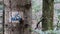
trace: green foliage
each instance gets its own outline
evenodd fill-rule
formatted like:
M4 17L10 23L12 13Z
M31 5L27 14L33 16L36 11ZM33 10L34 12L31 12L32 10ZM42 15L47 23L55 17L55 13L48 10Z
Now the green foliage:
M0 32L3 31L3 28L0 28Z
M37 20L38 21L39 21L41 16L38 16L38 13L42 11L42 0L39 0L35 1L37 0L32 0L32 17L35 17L33 19Z
M3 5L0 5L0 10L3 10Z
M60 2L60 0L54 0L54 2Z
M52 30L48 30L46 31L36 30L32 29L31 28L32 32L37 32L39 34L56 34L59 33Z
M60 15L58 15L59 21L60 19Z

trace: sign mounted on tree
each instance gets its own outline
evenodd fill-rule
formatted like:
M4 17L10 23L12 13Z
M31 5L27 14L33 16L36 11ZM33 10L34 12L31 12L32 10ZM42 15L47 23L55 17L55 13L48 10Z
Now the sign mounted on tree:
M9 22L17 22L18 21L19 22L22 18L19 12L15 11L16 12L10 12L9 15Z
M19 20L17 21L21 20L21 16L20 18L19 14L17 14L13 17L11 17L11 20L14 21Z

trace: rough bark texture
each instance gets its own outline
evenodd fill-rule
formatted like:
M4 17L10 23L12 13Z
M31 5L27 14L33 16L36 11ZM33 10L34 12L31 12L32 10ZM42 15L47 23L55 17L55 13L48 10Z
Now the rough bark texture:
M42 18L43 16L42 25L42 30L45 31L43 30L47 30L50 29L48 30L53 29L53 18L54 10L53 12L54 6L54 0L43 0L43 14Z
M5 29L5 34L31 34L30 30L31 26L31 10L30 12L31 8L31 0L4 0L5 6L5 24L7 24L9 26L6 28ZM12 25L9 21L9 12L15 12L13 11L18 11L20 15L21 15L23 19L22 24L18 23L12 23ZM9 27L10 26L15 24L17 26L13 27L15 26L9 28Z

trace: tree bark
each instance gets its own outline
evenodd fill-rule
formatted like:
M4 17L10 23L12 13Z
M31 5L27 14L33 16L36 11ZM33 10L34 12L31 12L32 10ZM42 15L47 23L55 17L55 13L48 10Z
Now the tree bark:
M31 28L31 0L4 0L5 1L4 3L5 3L6 6L5 7L6 9L5 9L5 12L6 12L5 14L5 20L6 22L5 22L7 25L10 25L10 24L8 24L9 23L7 17L9 18L9 13L7 13L7 12L12 12L12 11L19 11L19 12L23 12L23 14L24 15L22 19L23 19L21 23L14 24L17 26L13 27L11 29L10 28L8 28L8 31L6 29L7 33L6 34L31 34L30 29ZM7 10L8 8L10 9L9 11ZM6 15L8 15L6 16ZM6 13L7 13L7 14ZM13 24L13 23L12 24ZM22 24L21 23L22 23ZM9 26L8 27L9 27ZM9 30L10 29L10 30Z
M48 30L53 30L53 20L54 8L54 0L43 0L43 8L42 12L43 10L42 14L43 12L42 17L43 17L42 22L42 29L43 31Z

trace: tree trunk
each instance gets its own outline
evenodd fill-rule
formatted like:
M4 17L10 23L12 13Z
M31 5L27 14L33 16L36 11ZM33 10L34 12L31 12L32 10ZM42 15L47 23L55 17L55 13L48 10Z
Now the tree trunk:
M30 12L31 6L31 0L4 0L5 6L6 4L5 9L5 22L7 25L10 25L8 21L9 21L9 13L7 12L11 12L14 11L12 12L16 11L23 12L23 19L22 17L23 21L21 23L23 24L17 23L15 25L17 26L6 29L7 33L5 34L31 34L30 30L31 26L31 10ZM9 9L9 10L6 9L10 8ZM14 23L11 24L13 25ZM20 12L19 14L21 14ZM8 27L9 27L10 26L8 26Z
M42 23L42 30L44 31L49 29L50 30L54 29L53 28L53 18L54 10L53 12L54 8L54 0L43 0L43 10L42 14L43 12L42 18L43 16Z

